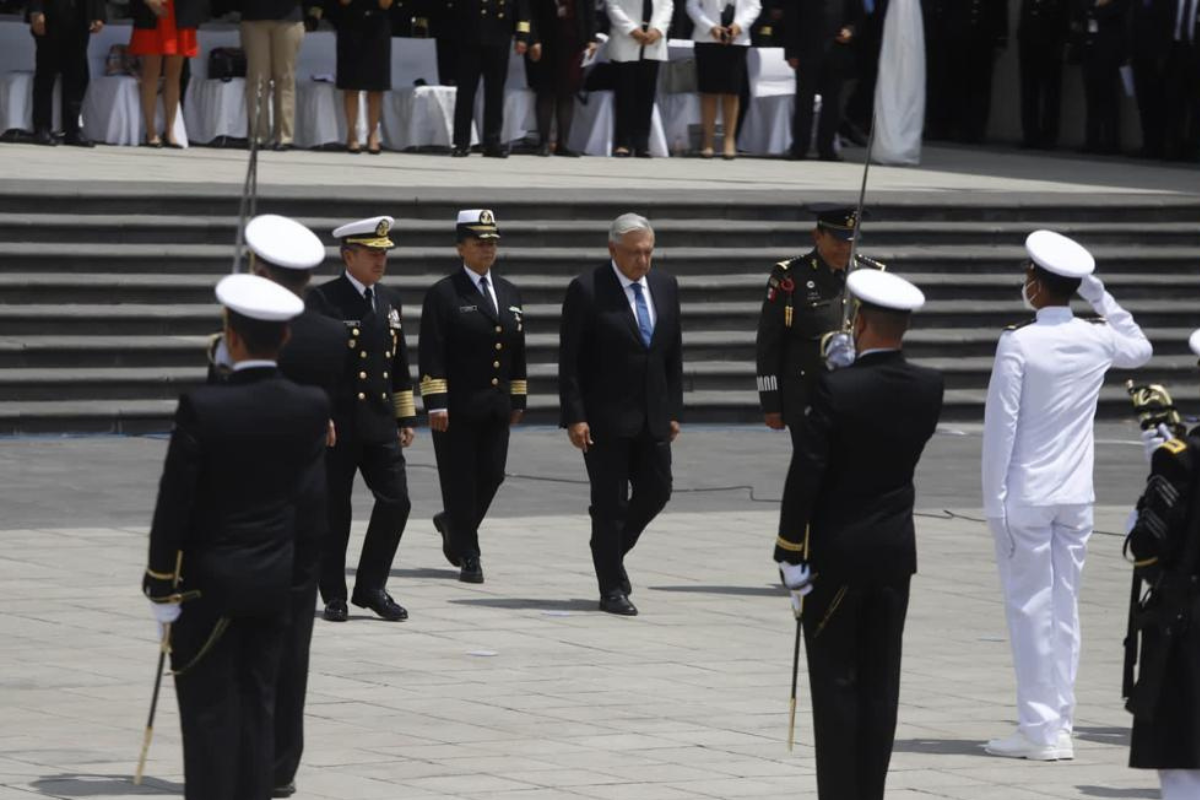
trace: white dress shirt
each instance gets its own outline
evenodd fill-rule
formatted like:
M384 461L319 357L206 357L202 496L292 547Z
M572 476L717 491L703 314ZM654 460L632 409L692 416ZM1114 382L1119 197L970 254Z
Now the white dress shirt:
M635 292L630 288L635 282L642 287L642 293L649 311L649 318L652 331L656 322L656 314L654 304L645 275L638 281L632 281L623 274L613 261L612 268L625 293L635 320L639 319L638 315Z
M1055 306L1039 309L1036 322L1004 333L999 340L986 400L982 463L982 482L985 516L995 519L1004 518L1006 505L1041 506L1093 503L1093 421L1104 376L1111 366L1128 369L1143 366L1152 356L1152 346L1130 314L1119 306L1107 291L1092 307L1108 320L1105 324L1076 319L1069 307Z
M235 372L246 369L259 368L277 368L277 361L264 359L248 359L232 364L232 371Z
M480 284L481 278L487 277L488 281L488 293L492 300L493 307L499 315L500 307L494 289L494 283L490 274L490 270L482 276L472 270L464 264L463 269L472 282L478 292L483 293Z
M361 296L365 298L365 293L368 287L357 279L347 271L344 273L346 277ZM374 292L372 286L372 308L377 309L374 298L376 293Z

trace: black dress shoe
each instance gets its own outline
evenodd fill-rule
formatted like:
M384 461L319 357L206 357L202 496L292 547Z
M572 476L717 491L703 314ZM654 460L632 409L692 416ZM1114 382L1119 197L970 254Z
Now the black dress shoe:
M554 155L562 157L578 158L582 155L578 152L572 150L561 144L560 144L555 151Z
M549 142L544 142L537 148L536 154L541 157L547 157L551 156L551 150Z
M507 148L498 145L494 146L485 147L483 151L483 156L489 158L498 158L503 159L508 158L509 152Z
M442 551L445 558L452 566L457 567L461 566L461 562L453 553L449 548L448 531L445 512L443 511L435 514L432 521L437 532L441 535L442 543Z
M288 152L294 149L294 145L292 143L276 142L271 149L275 152ZM291 786L294 792L294 785Z
M599 609L607 613L626 616L636 616L638 612L637 608L631 603L626 595L619 591L604 594L599 601Z
M371 610L383 619L390 621L405 621L408 617L408 612L403 607L396 603L390 595L384 590L376 590L368 592L360 592L356 590L352 596L351 601L354 605Z
M819 161L830 162L843 162L844 158L836 152L825 152L818 155Z
M621 568L621 591L627 596L632 594L632 587L628 575L623 566Z
M39 130L33 135L32 142L35 144L46 146L58 146L58 141L50 130Z
M345 599L334 599L326 603L323 615L324 619L331 622L345 622L348 618L348 608Z
M484 577L479 557L468 556L464 558L459 578L460 582L480 584L484 582Z
M844 120L837 133L857 147L866 147L868 143L868 135L864 130L854 123L848 120Z
M450 155L455 158L461 158L468 157L470 153L469 148L455 146L452 149Z
M294 781L280 786L274 787L271 793L271 798L285 798L290 797L296 793L296 787Z
M80 132L76 131L65 135L64 142L66 145L84 148L95 148L95 143Z
M809 157L807 151L801 151L797 149L790 149L787 154L787 159L789 160L798 161L805 160Z
M647 159L652 158L651 152L647 149L640 149L634 152L635 157L640 158Z

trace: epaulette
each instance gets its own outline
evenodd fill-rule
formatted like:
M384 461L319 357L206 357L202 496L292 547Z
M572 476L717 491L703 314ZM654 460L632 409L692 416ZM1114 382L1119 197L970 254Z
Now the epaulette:
M1168 452L1173 455L1177 455L1187 450L1188 446L1185 441L1177 439L1171 439L1164 442L1159 448Z
M1022 322L1013 324L1006 326L1005 330L1006 332L1015 331L1032 324L1037 321L1035 319L1031 319Z
M1092 316L1090 317L1086 317L1080 318L1085 321L1092 324L1102 325L1107 324L1107 319L1103 316Z
M796 259L789 259L778 262L775 266L782 271L787 271L790 267L791 263Z

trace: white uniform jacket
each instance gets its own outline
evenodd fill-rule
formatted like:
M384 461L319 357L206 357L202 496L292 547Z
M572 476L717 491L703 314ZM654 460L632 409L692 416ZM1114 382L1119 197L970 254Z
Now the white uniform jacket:
M667 38L674 8L673 0L652 0L653 13L648 28L660 30L662 37L654 44L644 48L629 35L636 29L643 27L643 0L606 0L606 8L611 26L610 38L606 45L605 55L611 62L625 62L638 61L643 57L648 60L666 61L668 56Z
M722 9L728 4L728 0L687 0L686 10L694 25L693 40L697 43L715 44L719 42L712 37L711 30L721 24ZM741 46L749 46L751 42L750 30L760 15L762 8L760 0L733 0L735 12L733 21L740 29L738 36L732 41L732 45Z
M982 482L985 516L995 519L1004 518L1006 505L1041 506L1093 503L1094 417L1105 373L1112 366L1129 369L1142 366L1152 357L1152 346L1132 317L1106 292L1093 306L1105 319L1089 322L1076 318L1068 307L1056 306L1039 309L1035 322L1006 331L999 340L986 402L982 464Z

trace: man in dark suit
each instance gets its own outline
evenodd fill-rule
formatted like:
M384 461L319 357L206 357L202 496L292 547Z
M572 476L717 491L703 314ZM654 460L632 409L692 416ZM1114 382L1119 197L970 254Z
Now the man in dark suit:
M439 84L445 86L454 86L457 80L458 68L458 35L454 8L456 0L415 0L414 8L413 31L414 35L420 37L433 37L435 41Z
M310 483L308 495L300 500L305 509L297 518L297 531L290 598L290 610L276 692L275 721L274 796L285 797L295 793L294 779L303 752L303 724L310 649L322 549L328 530L327 477L323 458L319 464L319 479ZM244 234L253 273L285 288L303 300L312 272L325 261L325 247L313 232L296 221L276 215L260 215L247 223ZM322 388L331 405L338 396L349 356L342 324L307 308L289 323L289 337L278 356L278 367L283 376L297 384ZM223 334L217 334L210 349L209 383L228 382L234 366ZM336 431L330 419L327 445L335 441Z
M1023 0L1018 27L1019 63L1021 93L1022 147L1053 149L1057 143L1061 105L1061 88L1065 49L1070 29L1070 11L1069 0Z
M143 588L161 624L172 625L169 634L184 746L185 796L188 800L268 797L272 790L273 726L276 684L285 640L295 552L316 543L299 540L313 530L298 523L310 498L319 494L330 403L321 390L296 385L281 376L274 361L287 335L287 321L301 313L304 303L288 291L255 275L231 275L218 284L217 297L227 310L224 335L234 368L227 383L202 387L181 397L164 468L150 536L149 557ZM180 614L181 589L195 597Z
M476 93L481 79L484 85L484 102L482 139L484 156L506 158L509 150L501 140L503 123L504 89L508 72L510 45L518 55L525 55L531 30L528 0L455 0L453 17L459 47L457 58L457 88L454 117L452 156L463 157L469 154Z
M1169 81L1168 72L1171 56L1176 6L1176 0L1144 0L1133 3L1131 33L1131 62L1142 133L1141 157L1159 159L1166 157L1167 109L1166 89Z
M65 144L90 148L94 144L81 133L79 123L83 101L90 79L87 52L91 33L100 33L106 20L106 3L101 0L29 0L26 13L35 42L35 70L33 96L33 118L36 144L57 145L52 129L52 105L54 88L58 75L62 76L61 110Z
M882 800L894 737L899 691L902 635L912 574L916 571L913 475L923 449L936 428L942 404L943 380L938 372L908 364L900 350L911 312L925 301L918 288L892 273L859 269L850 274L847 287L860 304L854 328L858 360L848 368L824 373L818 381L806 414L795 458L798 469L785 494L774 558L802 614L813 708L818 791L820 800Z
M341 241L341 253L345 269L343 275L309 291L308 306L342 323L349 355L344 382L334 402L335 441L328 458L330 528L319 581L327 620L340 622L348 620L345 562L352 515L351 497L355 474L360 471L375 500L358 565L351 602L393 622L407 619L407 611L390 597L385 586L411 509L403 450L413 442L416 415L399 294L379 283L386 272L387 251L394 246L389 234L394 218L384 216L361 220L339 227L332 234Z
M422 398L430 420L444 508L433 520L443 539L443 553L452 565L461 566L460 581L483 583L478 530L505 475L510 425L520 422L528 399L523 305L517 287L493 272L499 235L493 213L485 208L459 212L456 231L463 268L437 282L426 294L422 313L419 355Z
M981 143L986 135L990 113L995 60L1007 46L1008 30L1008 0L923 0L923 7L926 32L927 72L927 112L926 137L932 139L951 139L968 143Z
M796 92L793 122L793 141L790 154L793 159L806 159L811 145L815 95L823 98L816 140L818 158L828 161L841 161L833 142L842 119L841 96L842 85L853 71L854 57L852 46L861 23L862 9L861 0L814 0L810 2L793 2L786 5L784 20L785 54L791 67L796 71Z
M591 486L591 549L600 592L600 609L613 614L636 615L638 611L628 598L632 588L623 562L645 528L667 504L671 491L671 444L679 433L683 402L681 323L678 286L674 277L651 268L655 236L648 220L635 214L624 214L611 223L609 239L610 262L574 279L568 288L561 319L559 370L561 426L567 429L572 444L583 452Z

